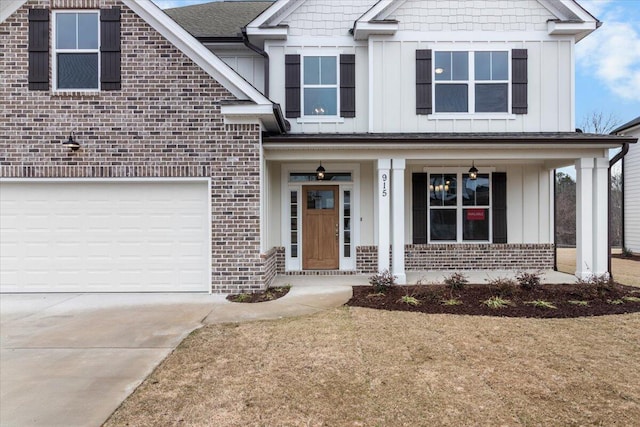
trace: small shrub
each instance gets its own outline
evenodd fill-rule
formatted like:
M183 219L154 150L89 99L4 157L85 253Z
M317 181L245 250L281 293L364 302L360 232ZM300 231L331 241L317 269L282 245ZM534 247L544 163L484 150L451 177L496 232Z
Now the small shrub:
M373 287L374 292L378 293L381 292L385 292L389 288L395 285L395 281L396 277L388 270L386 269L374 275L369 278L369 282Z
M624 304L624 301L621 299L607 299L607 303L610 304L615 305L619 305Z
M624 296L622 299L626 302L636 302L636 303L640 302L640 298L639 297L631 296Z
M413 295L420 300L429 303L434 303L439 301L441 297L441 295L437 292L431 289L426 289L428 290L422 290Z
M581 279L576 283L583 286L584 295L591 297L596 297L603 298L615 290L615 283L612 279L607 273L602 275L591 275L590 277Z
M568 303L574 305L580 306L587 307L589 306L589 302L585 300L569 300Z
M512 305L511 301L502 298L498 296L493 296L486 300L481 303L492 309L499 309L504 308L510 305Z
M458 290L462 290L467 283L468 285L468 279L464 274L460 273L453 273L443 279L443 283L449 287L451 291Z
M498 296L504 298L513 296L516 292L516 288L517 282L513 279L509 278L505 278L497 277L499 278L492 279L488 281L488 285L492 287L495 291Z
M412 296L408 295L403 295L398 301L412 306L416 306L420 305L420 301L416 298Z
M233 297L233 301L236 302L243 302L248 301L251 297L251 295L247 293L241 293L234 296Z
M625 258L630 258L633 256L633 252L631 249L624 247L626 248L622 248L622 257Z
M534 307L546 309L557 309L557 307L552 303L547 301L541 300L533 300L535 301L531 301L525 302L525 304L529 304L534 306Z
M456 298L451 298L442 301L442 305L449 306L451 306L462 305L462 301Z
M520 272L516 277L516 279L521 288L528 291L531 291L539 287L541 279L541 272Z

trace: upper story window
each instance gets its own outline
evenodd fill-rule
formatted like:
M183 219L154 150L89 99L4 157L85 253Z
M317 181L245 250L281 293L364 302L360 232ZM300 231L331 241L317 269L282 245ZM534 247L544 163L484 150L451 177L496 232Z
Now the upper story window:
M99 65L100 58L99 45L99 13L95 11L69 12L54 12L55 29L54 34L54 52L53 56L54 66L54 88L64 90L98 90L100 86Z
M505 113L509 111L509 53L505 51L480 51L476 52L458 51L439 51L435 53L434 78L435 84L434 99L435 113Z
M337 58L334 56L305 56L303 63L303 112L304 116L338 116L338 89L337 66Z

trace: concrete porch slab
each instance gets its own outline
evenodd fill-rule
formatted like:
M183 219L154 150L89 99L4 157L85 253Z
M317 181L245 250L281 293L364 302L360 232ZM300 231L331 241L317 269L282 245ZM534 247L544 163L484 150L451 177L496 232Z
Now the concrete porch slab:
M369 285L369 277L372 275L328 275L324 276L320 275L278 275L274 280L272 287L290 285L295 288L308 287L351 286L365 286ZM460 272L466 275L470 283L486 283L490 280L497 278L514 278L521 272L513 270L479 270L475 271L441 270L436 271L407 271L407 284L411 285L420 283L424 284L441 283L445 276L449 275L455 272ZM548 284L557 284L574 283L577 279L574 275L552 270L543 270L541 276L541 282Z

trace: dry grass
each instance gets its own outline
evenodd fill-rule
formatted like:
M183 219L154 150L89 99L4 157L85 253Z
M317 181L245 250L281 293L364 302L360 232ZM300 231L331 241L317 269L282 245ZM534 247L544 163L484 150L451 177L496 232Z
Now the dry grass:
M517 426L544 425L638 425L640 418L640 314L588 318L547 320L416 314L343 307L308 317L232 325L208 326L193 333L179 347L116 412L106 425L148 426L152 425L279 426L341 426L494 425Z
M612 258L612 265L611 269L615 280L620 283L631 286L640 286L640 262L633 260L616 258ZM576 270L576 250L573 248L559 248L557 251L557 258L558 270L570 274L574 274Z

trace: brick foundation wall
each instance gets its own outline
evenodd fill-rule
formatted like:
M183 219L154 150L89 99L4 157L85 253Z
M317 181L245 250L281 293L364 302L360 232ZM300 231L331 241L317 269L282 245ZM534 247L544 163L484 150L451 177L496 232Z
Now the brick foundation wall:
M377 273L378 267L377 246L356 246L356 264L357 272L361 274L373 274Z
M405 251L405 266L407 271L440 270L477 270L490 269L494 270L553 269L554 265L554 244L426 244L424 245L407 245Z
M285 251L285 247L274 247L261 256L263 260L264 266L264 283L265 287L269 287L273 281L277 274L281 274L284 270Z
M31 0L0 25L0 103L2 110L0 121L0 177L33 178L56 177L110 178L129 177L211 177L212 243L212 291L221 292L261 289L272 273L265 270L272 267L260 257L260 213L260 128L258 124L224 125L220 110L221 102L236 98L123 4L115 0ZM122 89L115 91L56 93L52 91L28 91L28 8L49 6L71 8L121 6L121 51ZM67 139L72 130L81 147L76 153L64 148L61 142Z
M554 244L548 244L422 244L420 245L405 245L405 271L456 270L521 270L554 269ZM357 248L357 271L362 274L373 274L377 272L377 246L362 246Z

